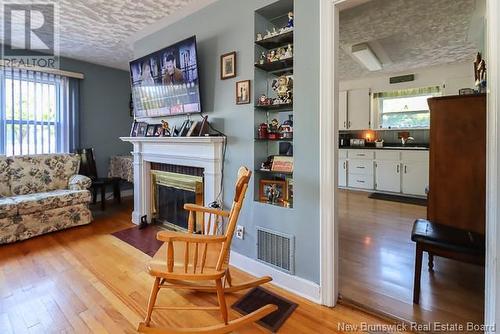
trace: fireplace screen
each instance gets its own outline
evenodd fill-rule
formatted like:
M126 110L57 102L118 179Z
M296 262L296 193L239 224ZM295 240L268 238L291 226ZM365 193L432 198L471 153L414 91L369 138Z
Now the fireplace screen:
M184 210L184 204L191 203L200 205L204 205L203 189L203 177L176 173L160 171L155 170L151 172L152 187L152 213L155 220L171 229L185 231L188 227L188 212ZM199 227L203 222L203 214L196 214L195 231L199 231Z

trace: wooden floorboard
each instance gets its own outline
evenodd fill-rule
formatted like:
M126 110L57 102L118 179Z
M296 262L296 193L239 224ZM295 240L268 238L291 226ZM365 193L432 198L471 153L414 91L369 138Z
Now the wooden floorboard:
M435 257L435 270L431 274L427 269L427 254L424 254L420 306L412 303L415 245L410 239L414 219L426 217L426 207L414 205L370 199L367 193L342 190L339 194L340 236L340 292L343 297L372 309L380 310L400 319L425 323L438 321L464 324L468 322L483 323L484 298L484 267L459 262L443 258Z
M34 238L23 242L0 246L0 333L136 333L136 327L145 315L147 299L153 279L145 272L146 263L152 258L110 234L132 226L130 222L132 202L126 199L122 205L110 205L105 213L96 210L95 221L91 224ZM350 307L341 305L332 309L320 306L270 285L265 286L300 305L278 333L341 333L344 323L360 330L361 323L388 325L390 323ZM153 316L153 324L160 326L177 326L182 327L205 326L220 323L221 319L216 312L189 312L157 311ZM167 291L161 291L158 303L183 305L194 304L215 306L217 302L214 294ZM268 333L257 325L249 325L236 333ZM248 275L233 268L233 278L235 282L248 279ZM227 296L230 306L247 291ZM230 318L235 318L239 315L231 309Z

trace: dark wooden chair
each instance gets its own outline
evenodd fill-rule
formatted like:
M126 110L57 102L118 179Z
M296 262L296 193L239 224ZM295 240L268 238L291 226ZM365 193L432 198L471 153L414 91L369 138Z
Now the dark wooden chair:
M106 190L108 186L112 186L113 192L113 197L116 202L121 203L121 195L120 184L121 180L118 178L102 178L98 177L96 164L94 152L94 148L87 148L85 149L79 149L75 152L80 155L81 160L79 174L84 175L88 177L92 180L92 185L90 189L92 191L93 201L94 205L96 203L98 190L100 190L101 198L101 209L105 211L106 205Z
M429 271L434 271L434 256L440 256L464 262L480 265L484 265L485 257L485 236L481 234L446 225L438 224L427 220L419 219L414 222L411 238L412 241L416 242L416 252L414 282L413 301L415 304L419 304L420 292L420 285L422 265L422 257L424 251L428 253L428 265Z

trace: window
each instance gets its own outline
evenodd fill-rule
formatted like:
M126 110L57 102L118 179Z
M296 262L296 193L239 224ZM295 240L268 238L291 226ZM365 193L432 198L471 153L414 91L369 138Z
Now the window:
M380 93L374 94L375 101L374 106L378 107L379 123L379 127L384 129L399 128L428 128L430 125L430 113L427 101L428 98L441 95L440 86L426 88L412 89Z
M77 103L70 100L69 78L53 74L17 69L4 68L0 73L0 153L10 156L17 155L55 153L69 152L72 143L70 131L75 120L74 114Z

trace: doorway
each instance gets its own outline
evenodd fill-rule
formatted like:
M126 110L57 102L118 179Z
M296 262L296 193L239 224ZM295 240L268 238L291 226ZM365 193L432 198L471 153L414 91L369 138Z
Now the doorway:
M322 285L323 291L332 291L333 295L330 300L330 304L334 304L336 295L339 291L339 287L336 281L332 283L327 282L328 273L336 277L342 277L342 263L340 269L340 276L339 269L333 260L338 257L342 258L342 253L345 249L342 246L342 242L336 243L327 244L328 240L333 240L340 237L342 241L342 228L338 224L334 226L328 226L327 222L329 217L342 216L343 212L342 205L347 202L354 210L346 210L349 212L368 210L376 210L367 217L377 215L377 210L386 211L396 211L403 221L405 213L409 216L406 220L410 220L413 224L413 219L423 215L425 219L425 208L420 208L416 206L408 207L401 203L394 204L377 202L377 204L371 204L365 193L361 192L346 193L341 191L329 196L322 191L322 232L324 232L322 240L323 244L322 251L330 251L330 259L332 259L332 265L328 265L328 256L323 256L322 265ZM335 55L339 53L339 16L340 18L339 9L346 5L352 7L367 1L335 1L336 5L326 6L323 19L322 26L325 30L330 28L333 32L322 35L322 44L323 50L322 55L329 55L336 59ZM336 110L337 114L333 117L322 113L322 129L337 129L342 125L337 120L339 95L334 94L334 98L329 100L324 96L322 107L330 107L330 110ZM488 137L489 141L488 160L489 171L488 175L489 185L495 175L490 171L497 167L491 163L496 159L496 154L491 155L492 147L496 142L496 129L492 128L492 120L497 116L490 112L488 115ZM329 80L323 80L323 91L326 95L327 88L337 92L340 90L339 83L339 63L331 63L329 68L328 60L325 63L326 72L330 71L335 75ZM339 152L328 152L326 145L322 145L322 166L324 167L329 162L330 171L335 170L335 174L341 169ZM328 175L322 173L323 181L323 189L330 185L334 189L339 179L337 175L333 176L333 179L328 179ZM326 132L322 132L322 143L334 143L333 147L338 147L339 142L337 136L331 135L329 136ZM490 282L494 272L494 267L491 266L491 262L487 262L486 269L488 274L486 281L486 289L488 292ZM496 208L493 208L491 205L487 208L488 212L488 224L490 225L495 221ZM492 77L489 84L490 94L488 97L489 110L497 110L492 108L493 102L491 98L492 92L496 92ZM486 310L486 323L493 323L492 311L487 307ZM361 246L365 243L376 242L375 240L357 238ZM413 267L413 260L408 266L412 272L409 276L410 286L412 285ZM457 273L463 273L463 270L456 266L455 271L450 271L450 275L457 275ZM491 11L493 7L488 1L489 17L488 21L491 26ZM493 47L489 41L489 59L496 59L491 56ZM331 209L323 207L326 203L335 203ZM490 187L488 190L488 196L497 191ZM323 296L323 303L329 304L328 296ZM389 259L394 252L387 252L384 256ZM474 277L474 271L463 276ZM326 36L330 36L333 41L328 41ZM487 300L486 305L494 305ZM380 309L379 305L375 305L374 309ZM356 278L350 281L355 285ZM342 283L340 283L340 293L342 291ZM493 30L489 28L490 37ZM389 269L384 274L390 274ZM403 228L407 232L407 225ZM493 230L489 225L489 231ZM468 299L473 303L477 303L472 300ZM409 232L406 238L409 239ZM495 61L490 60L490 64ZM350 219L355 219L351 215ZM399 239L396 235L394 239ZM414 257L413 250L411 256ZM492 259L489 254L488 259ZM441 267L445 266L444 262ZM478 287L483 290L482 286ZM481 300L483 296L479 296Z

